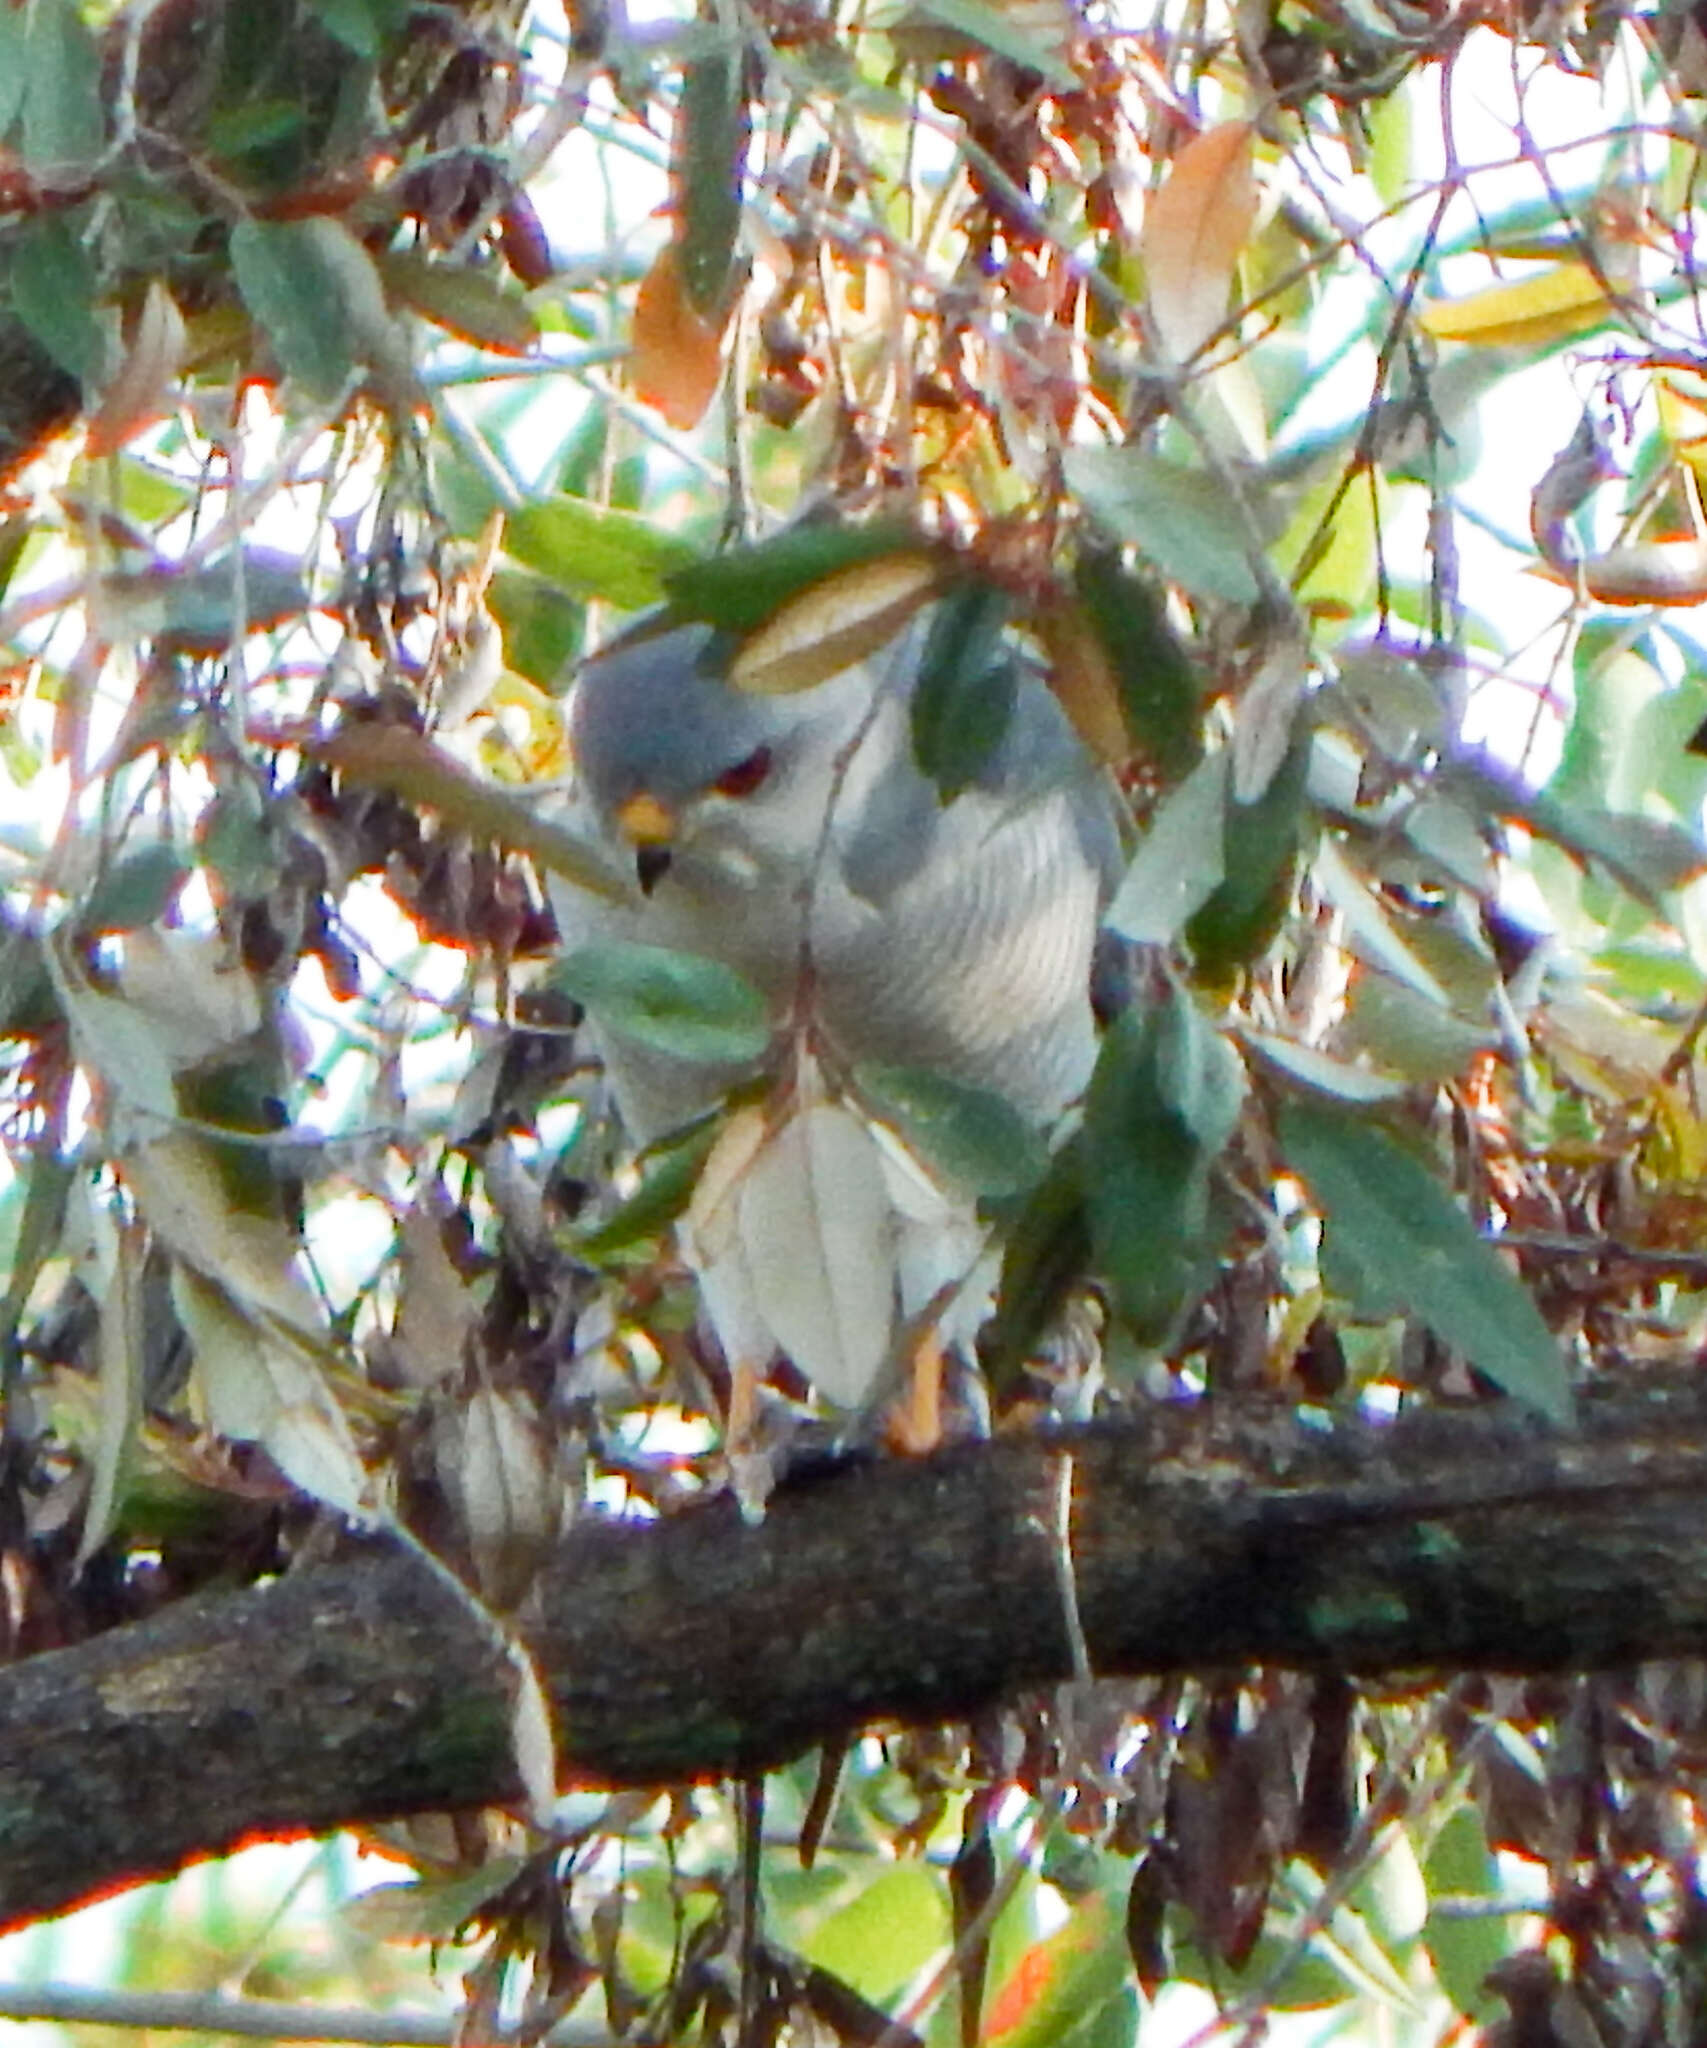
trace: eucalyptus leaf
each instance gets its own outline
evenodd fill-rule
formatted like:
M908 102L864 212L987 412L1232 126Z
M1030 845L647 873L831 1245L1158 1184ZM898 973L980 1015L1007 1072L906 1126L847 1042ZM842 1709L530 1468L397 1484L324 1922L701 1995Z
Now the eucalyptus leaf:
M1018 673L1014 655L1002 642L1009 609L1005 594L984 583L968 583L948 593L939 604L930 625L911 702L911 732L914 756L920 771L934 783L945 805L980 780L1001 747L1012 719L1018 692Z
M1262 591L1241 539L1248 530L1244 510L1215 476L1133 447L1069 449L1064 459L1067 481L1099 524L1115 541L1136 546L1163 574L1197 596L1245 606L1255 604Z
M1092 1244L1098 1267L1109 1279L1121 1316L1142 1343L1161 1343L1213 1272L1220 1231L1209 1200L1209 1173L1229 1127L1225 1081L1201 1083L1214 1069L1185 1050L1195 1042L1195 1024L1180 1011L1192 998L1175 988L1158 1014L1125 1013L1106 1037L1088 1092L1085 1113L1085 1179Z
M37 173L75 165L92 166L105 147L105 123L101 99L101 57L95 38L72 0L30 0L25 12L24 59L26 70L22 119L22 153L26 167Z
M854 1085L886 1121L891 1121L912 1146L954 1184L978 1194L995 1197L1020 1194L1037 1182L1047 1164L1047 1150L1039 1134L1013 1106L995 1093L959 1081L934 1070L873 1064L856 1067Z
M604 600L625 609L641 609L665 596L667 576L699 559L693 546L634 513L601 507L579 497L563 496L525 506L511 515L505 529L505 549L512 559L545 575L578 597Z
M338 279L331 272L314 220L266 221L245 217L231 228L229 253L241 296L254 321L271 343L281 368L317 400L332 401L347 386L360 354Z
M1504 1391L1557 1422L1569 1422L1574 1404L1559 1343L1548 1329L1527 1290L1435 1176L1373 1121L1297 1097L1280 1110L1279 1134L1285 1159L1304 1178L1331 1234L1341 1241L1375 1289L1411 1311Z
M885 556L918 549L917 531L903 520L884 519L859 527L830 521L801 522L755 544L688 561L665 574L665 589L673 613L681 619L702 622L724 630L745 633L762 626L796 596L838 572Z
M1124 566L1116 549L1092 545L1081 550L1074 574L1078 599L1113 668L1126 727L1170 784L1190 774L1202 753L1201 716L1204 688L1183 643L1168 618L1164 598L1153 583Z
M574 950L557 963L554 978L586 1006L602 1029L661 1053L700 1062L737 1062L758 1060L771 1036L764 998L727 964L698 955L623 941L596 941Z
M690 305L705 319L720 317L731 288L740 222L743 184L751 129L750 108L745 85L745 53L728 43L688 64L684 75L676 127L675 187L681 273Z
M187 877L189 868L178 848L163 842L145 846L115 862L102 876L83 903L78 920L80 930L90 936L131 930L154 923L163 915Z
M8 280L13 309L29 332L63 369L89 386L99 383L106 369L106 340L95 314L96 280L94 266L82 242L63 218L49 214L24 224L10 243Z

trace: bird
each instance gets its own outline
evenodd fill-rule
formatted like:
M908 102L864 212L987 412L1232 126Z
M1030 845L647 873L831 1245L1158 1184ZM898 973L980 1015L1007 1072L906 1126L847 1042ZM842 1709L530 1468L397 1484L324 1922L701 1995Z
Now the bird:
M730 675L740 643L704 624L648 619L584 665L570 695L568 732L575 824L605 855L626 861L636 890L621 906L554 883L556 917L568 949L614 941L708 958L736 971L762 998L771 1039L767 1101L737 1110L712 1155L683 1229L684 1246L731 1367L760 1375L781 1350L833 1406L864 1410L891 1391L897 1345L934 1306L950 1341L963 1341L982 1314L977 1193L925 1158L861 1094L862 1073L905 1071L995 1102L1046 1141L1086 1085L1097 1053L1090 978L1098 924L1121 863L1117 801L1039 671L1021 668L1004 731L977 774L948 800L915 760L912 714L935 614L928 605L876 649L809 687L769 696L738 688ZM598 1043L619 1118L642 1148L712 1110L752 1075L750 1061L680 1057L607 1028Z

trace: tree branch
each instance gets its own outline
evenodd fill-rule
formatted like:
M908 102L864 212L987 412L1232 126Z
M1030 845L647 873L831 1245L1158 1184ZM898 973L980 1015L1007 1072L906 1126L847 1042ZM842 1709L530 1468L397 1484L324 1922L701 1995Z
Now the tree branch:
M1070 1458L1069 1552L1086 1650L1101 1677L1266 1663L1367 1674L1427 1667L1519 1671L1598 1666L1707 1649L1707 1389L1646 1379L1587 1399L1578 1433L1552 1433L1503 1407L1418 1414L1393 1425L1302 1416L1291 1407L1165 1407L1081 1431L957 1447L926 1460L871 1462L784 1487L757 1528L721 1500L659 1523L583 1519L552 1560L529 1635L553 1698L565 1767L580 1779L641 1784L762 1770L875 1721L927 1723L960 1718L1072 1675L1061 1579L1059 1489ZM446 1589L395 1548L374 1544L264 1587L185 1600L154 1619L0 1672L0 1920L13 1923L259 1835L516 1799L504 1664Z

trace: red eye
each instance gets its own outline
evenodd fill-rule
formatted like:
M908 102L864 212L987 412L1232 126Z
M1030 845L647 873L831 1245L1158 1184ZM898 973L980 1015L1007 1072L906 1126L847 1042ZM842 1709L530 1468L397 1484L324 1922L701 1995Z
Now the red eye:
M714 787L719 794L737 799L751 795L761 786L769 774L772 759L769 747L762 746L729 769L715 781Z

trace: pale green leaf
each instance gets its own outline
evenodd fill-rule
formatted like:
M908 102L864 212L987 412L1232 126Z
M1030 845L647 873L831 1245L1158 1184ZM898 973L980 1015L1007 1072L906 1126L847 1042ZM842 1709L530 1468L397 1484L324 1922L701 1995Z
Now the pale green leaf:
M1560 1345L1540 1316L1527 1290L1435 1176L1374 1123L1299 1097L1282 1107L1278 1126L1284 1157L1307 1183L1331 1236L1338 1237L1374 1287L1407 1308L1501 1388L1556 1421L1569 1421L1573 1400Z

